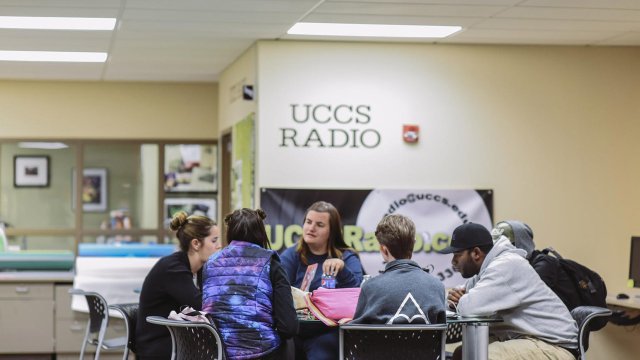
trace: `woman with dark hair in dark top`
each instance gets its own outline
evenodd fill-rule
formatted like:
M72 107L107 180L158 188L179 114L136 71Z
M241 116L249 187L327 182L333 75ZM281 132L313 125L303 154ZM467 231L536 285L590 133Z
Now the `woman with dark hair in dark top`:
M197 310L201 310L202 267L211 255L221 249L221 243L219 237L219 230L215 222L207 217L194 215L189 216L184 212L179 212L172 218L170 229L176 231L181 250L159 259L144 280L140 296L138 317L136 327L136 354L140 360L154 359L171 359L172 344L170 335L166 327L151 324L146 321L146 316L160 316L167 317L172 310L179 311L182 306L189 306Z
M225 344L226 354L229 359L270 359L277 360L285 358L285 348L282 340L293 337L298 331L298 323L292 297L290 285L282 268L278 254L271 249L263 221L266 215L261 209L253 210L244 208L235 211L225 217L227 247L210 257L203 270L204 279L203 292L203 310L212 316Z

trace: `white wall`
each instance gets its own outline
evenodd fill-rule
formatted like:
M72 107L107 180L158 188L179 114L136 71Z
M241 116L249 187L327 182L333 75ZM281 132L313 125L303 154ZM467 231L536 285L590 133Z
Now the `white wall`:
M222 138L222 134L230 133L234 125L251 115L256 113L259 88L257 81L257 58L258 54L255 45L253 45L221 73L219 85L219 138ZM233 154L233 147L228 151L232 152L229 173L224 173L220 172L219 176L228 178L230 185L230 189L226 189L220 188L218 192L229 191L230 200L233 196L234 186L235 180L230 173L234 158L239 154ZM243 99L243 86L252 85L254 89L254 100L247 100ZM222 201L218 201L218 213L224 216L227 209L223 209ZM220 149L221 156L226 149ZM253 182L245 181L245 185ZM254 181L258 175L254 174ZM253 194L258 194L256 189ZM248 158L243 161L251 161ZM218 199L225 195L221 194Z
M239 57L236 61L223 71L220 77L219 88L219 131L222 132L230 131L232 126L246 117L250 114L256 112L256 101L251 101L243 100L242 95L242 85L253 85L257 95L256 71L257 61L257 54L255 46L252 46Z
M630 236L640 234L640 189L637 185L640 171L637 161L640 151L640 106L640 48L535 47L523 46L447 46L441 45L266 41L258 43L258 80L261 89L258 111L258 187L348 188L494 188L495 220L520 219L532 225L539 248L553 245L562 253L595 269L606 279L611 294L621 291L640 293L626 288ZM281 128L295 128L299 133L307 134L313 129L328 136L328 129L374 129L381 134L381 144L375 148L282 147ZM371 105L369 124L296 124L292 118L290 104ZM612 326L595 335L590 357L596 359L635 359L640 347L635 334ZM406 145L401 140L402 124L420 124L421 139L418 145Z

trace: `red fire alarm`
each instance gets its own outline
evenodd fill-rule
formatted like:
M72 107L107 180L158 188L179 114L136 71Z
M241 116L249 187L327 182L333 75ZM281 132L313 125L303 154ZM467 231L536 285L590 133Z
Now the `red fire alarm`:
M417 143L419 139L419 125L403 125L403 140L408 143Z

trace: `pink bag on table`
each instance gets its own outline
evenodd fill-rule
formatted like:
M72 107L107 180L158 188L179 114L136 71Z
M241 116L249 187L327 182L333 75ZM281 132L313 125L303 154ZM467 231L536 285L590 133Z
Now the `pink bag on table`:
M326 325L331 326L337 326L340 320L344 321L352 319L354 315L360 293L361 288L340 288L334 289L318 288L310 294L306 294L305 301L310 311L321 321Z

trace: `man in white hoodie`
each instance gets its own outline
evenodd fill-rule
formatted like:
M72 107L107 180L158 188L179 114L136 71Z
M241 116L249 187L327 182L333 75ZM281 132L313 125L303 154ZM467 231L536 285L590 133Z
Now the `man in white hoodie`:
M480 224L466 223L456 228L453 233L450 246L442 250L441 253L453 253L452 265L463 277L468 279L464 287L449 290L448 301L456 307L458 313L463 316L476 315L480 316L497 315L504 321L491 326L490 333L492 341L489 346L489 360L540 359L550 359L567 360L575 359L577 354L577 326L566 307L553 291L546 286L525 258L526 251L514 247L506 237L501 237L494 245L490 232ZM460 354L459 348L454 354L454 359L459 358Z

